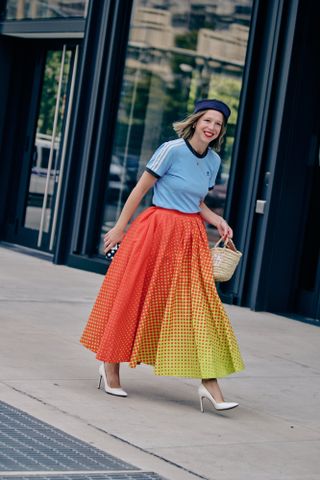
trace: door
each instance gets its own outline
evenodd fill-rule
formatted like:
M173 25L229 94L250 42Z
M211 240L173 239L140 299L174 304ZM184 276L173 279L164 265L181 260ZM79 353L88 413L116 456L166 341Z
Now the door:
M69 46L65 43L60 49L47 49L41 71L42 76L39 88L34 87L30 95L33 99L30 104L30 112L26 129L26 145L22 158L19 184L17 196L14 227L9 230L7 238L11 242L50 252L54 252L55 237L64 171L65 171L66 150L71 112L78 55L78 46Z
M303 243L302 254L300 258L300 266L298 280L298 286L296 298L296 309L297 313L312 319L320 320L320 216L319 212L320 200L320 127L318 132L311 137L310 160L308 166L308 180L310 195L306 205L307 216L305 230L303 237Z
M296 132L296 138L302 142L303 148L302 156L305 163L305 173L299 172L307 177L303 191L303 209L305 217L301 224L301 239L302 247L300 252L296 288L294 298L294 306L296 313L320 323L320 183L320 120L319 115L320 93L319 87L320 81L320 71L317 60L320 54L320 37L318 23L320 12L320 3L310 1L302 3L300 20L304 26L304 35L300 39L301 60L299 64L300 73L302 77L300 93L298 102L304 106L303 113L300 118L302 125L298 125ZM309 126L307 134L300 137L301 132L305 124Z

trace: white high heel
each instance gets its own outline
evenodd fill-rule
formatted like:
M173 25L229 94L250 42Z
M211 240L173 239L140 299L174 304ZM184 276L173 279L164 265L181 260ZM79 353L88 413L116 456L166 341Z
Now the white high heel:
M225 410L229 410L234 408L238 406L240 404L233 402L221 402L219 403L215 401L215 400L207 389L203 384L201 384L198 389L198 393L199 395L201 412L203 413L204 412L203 403L203 399L205 398L209 400L211 402L215 409L220 411Z
M100 389L102 378L104 382L104 388L105 392L111 395L117 396L120 397L127 397L127 393L121 388L115 388L109 387L105 370L104 363L101 363L99 367L99 372L100 376L99 380L98 389Z

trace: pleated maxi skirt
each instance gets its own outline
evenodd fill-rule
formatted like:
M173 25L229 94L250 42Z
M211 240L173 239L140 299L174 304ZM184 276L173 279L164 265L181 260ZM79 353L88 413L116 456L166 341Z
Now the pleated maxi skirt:
M124 238L108 270L81 338L81 344L96 353L96 359L107 362L128 362L132 368L141 363L152 365L157 375L197 378L220 378L242 370L244 366L233 330L215 287L211 257L206 231L200 214L190 214L151 206L135 219Z

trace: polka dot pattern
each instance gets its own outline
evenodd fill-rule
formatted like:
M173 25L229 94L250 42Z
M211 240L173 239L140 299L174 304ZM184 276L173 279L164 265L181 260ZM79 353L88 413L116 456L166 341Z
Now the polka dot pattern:
M106 258L110 260L113 260L113 258L117 251L120 245L118 242L113 248L106 253Z
M156 207L151 207L146 210L133 222L108 270L81 339L83 345L96 353L97 359L108 362L128 362L132 368L141 363L153 365L155 374L160 375L196 378L220 378L241 370L244 366L232 327L217 292L213 278L211 256L204 224L199 214L188 214Z

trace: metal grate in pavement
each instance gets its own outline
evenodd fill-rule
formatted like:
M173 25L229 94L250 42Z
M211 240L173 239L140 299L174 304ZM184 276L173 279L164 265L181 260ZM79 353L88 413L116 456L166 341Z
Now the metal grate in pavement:
M5 403L0 401L0 472L25 472L61 471L65 472L72 471L114 471L139 470L139 469L96 448L43 422L28 414ZM130 478L141 478L139 477L116 477L105 476L100 478ZM97 478L93 476L84 477L80 478ZM60 479L68 477L58 477ZM72 480L77 477L72 476ZM40 477L45 479L48 477ZM7 477L0 477L2 479Z
M55 475L27 476L29 475L16 477L17 476L0 476L0 480L160 480L163 478L154 473L144 472L138 472L136 473L121 473L99 474L70 475Z

